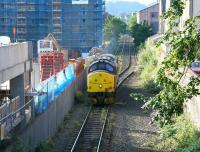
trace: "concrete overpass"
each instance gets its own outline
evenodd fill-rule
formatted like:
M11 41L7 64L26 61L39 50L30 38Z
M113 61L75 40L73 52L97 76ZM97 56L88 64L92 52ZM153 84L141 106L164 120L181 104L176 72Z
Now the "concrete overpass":
M0 47L0 100L0 120L1 120L17 110L25 104L25 88L31 84L31 80L32 60L32 53L33 51L31 42L25 42L21 43L16 43L5 46ZM16 119L12 124L12 126L8 125L5 127L8 131L14 127L13 125L17 124L22 120L21 117L17 117L21 119ZM6 84L10 85L9 86L3 89L1 84L5 82L10 82ZM0 122L2 123L0 125L1 129L4 124L4 122ZM4 135L3 135L0 130L1 139L2 139Z

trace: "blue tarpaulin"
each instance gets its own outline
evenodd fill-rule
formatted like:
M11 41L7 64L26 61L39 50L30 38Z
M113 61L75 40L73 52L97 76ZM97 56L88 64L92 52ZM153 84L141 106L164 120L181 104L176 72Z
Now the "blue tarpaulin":
M62 71L58 73L54 76L53 76L48 79L37 85L35 89L42 94L34 97L35 112L38 114L42 112L46 109L47 109L48 105L49 104L54 101L54 97L56 97L60 95L75 79L74 66L71 64L69 64L67 68L66 68Z

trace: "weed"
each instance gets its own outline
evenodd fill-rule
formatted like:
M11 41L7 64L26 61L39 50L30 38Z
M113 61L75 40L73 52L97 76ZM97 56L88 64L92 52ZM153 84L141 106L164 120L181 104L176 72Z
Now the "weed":
M70 117L67 113L64 117L64 121L65 123L68 119L69 120Z
M162 128L161 127L160 133L163 139L157 146L158 149L165 149L169 151L184 151L182 150L189 148L187 147L191 147L195 148L195 147L199 148L200 146L197 146L195 143L199 138L197 134L197 130L196 128L190 120L189 118L184 115L183 115L176 118L175 119L173 124L171 124L167 125Z
M92 152L96 152L97 151L97 147L93 147Z
M79 91L78 90L75 96L75 101L78 103L84 103L85 101L85 96L83 92Z
M62 126L59 126L57 129L58 133L59 133L63 130Z
M140 72L141 70L140 79L141 77L141 82L142 86L143 86L147 89L153 93L158 93L160 89L156 84L154 80L155 80L156 75L159 68L159 66L164 57L162 57L162 49L160 48L156 48L155 44L154 43L150 41L146 41L144 45L139 48L139 52L138 59L139 65L141 65Z
M78 120L74 121L74 123L76 127L80 127L81 125L80 121L76 121Z
M14 136L12 140L14 141L11 151L12 152L25 152L24 147L25 146L23 146L21 141L18 137Z
M49 147L53 147L54 146L54 142L50 136L47 141L48 148Z
M47 146L46 142L41 142L36 146L35 151L36 152L47 152Z
M64 129L69 129L69 126L68 125L64 125Z

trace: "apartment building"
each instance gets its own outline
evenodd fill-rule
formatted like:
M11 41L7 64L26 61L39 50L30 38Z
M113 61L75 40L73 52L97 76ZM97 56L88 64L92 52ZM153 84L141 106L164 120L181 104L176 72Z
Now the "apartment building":
M0 35L10 36L12 41L16 40L19 41L32 41L34 49L34 56L37 56L37 41L46 37L49 33L53 33L53 34L61 46L61 47L69 49L76 50L84 52L88 52L92 47L101 45L102 43L103 26L105 9L105 4L104 0L0 0Z
M151 26L153 33L153 34L157 34L159 30L159 5L158 3L156 4L151 6L139 11L138 13L137 11L137 23L140 24L144 22L146 22Z

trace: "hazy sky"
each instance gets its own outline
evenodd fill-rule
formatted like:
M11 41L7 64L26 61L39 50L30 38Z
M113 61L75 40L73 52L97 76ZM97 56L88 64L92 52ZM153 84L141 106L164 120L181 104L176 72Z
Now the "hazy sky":
M151 4L152 3L158 1L156 0L105 0L108 2L113 2L113 3L117 1L125 1L136 2L141 3L147 5Z

